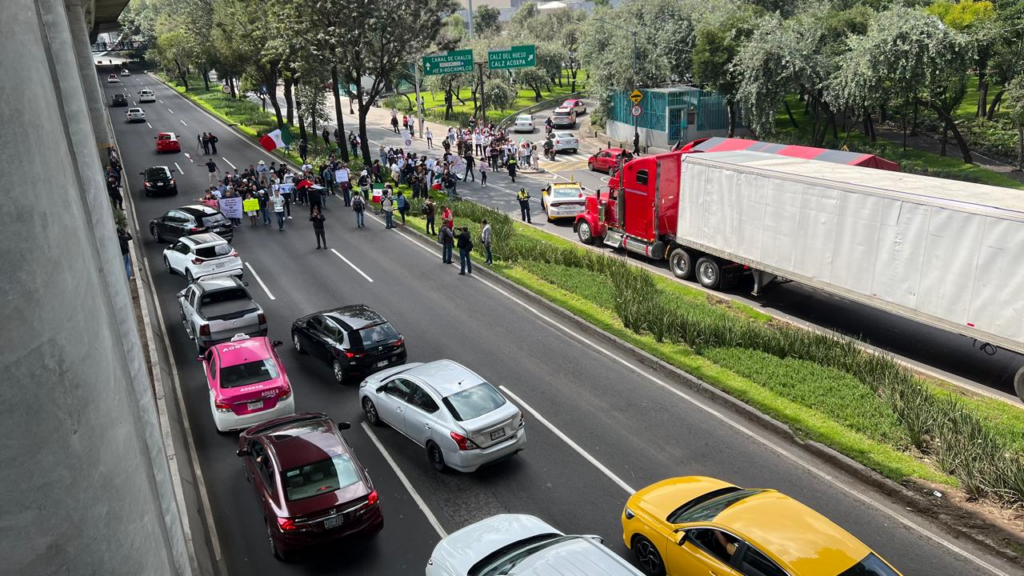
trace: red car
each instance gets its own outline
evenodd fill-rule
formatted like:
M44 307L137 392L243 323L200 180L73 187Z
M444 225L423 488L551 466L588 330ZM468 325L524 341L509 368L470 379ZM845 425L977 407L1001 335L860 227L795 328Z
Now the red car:
M168 132L161 132L155 137L156 141L156 149L157 153L170 152L180 152L180 144L175 134Z
M304 413L279 418L251 427L240 434L237 455L242 458L247 481L253 485L259 501L272 551L275 557L284 561L300 550L356 534L375 535L383 529L383 519L378 496L366 471L339 431L350 428L348 423L335 424L327 415L319 413Z
M609 173L617 169L619 165L620 156L623 157L623 164L630 161L633 157L629 151L621 148L608 148L591 156L588 160L588 168L592 171L599 171Z

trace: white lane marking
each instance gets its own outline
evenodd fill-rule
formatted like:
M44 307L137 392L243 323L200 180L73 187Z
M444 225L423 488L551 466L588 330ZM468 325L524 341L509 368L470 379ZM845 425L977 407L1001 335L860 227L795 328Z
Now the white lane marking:
M275 298L260 277L248 262L246 262L245 265L249 270L268 296L270 300L275 300Z
M187 125L184 120L180 120L180 121L182 125L187 127Z
M183 173L183 171L176 161L174 164L177 169L179 173Z
M633 494L637 491L620 478L546 419L533 408L503 385L498 387L515 401L518 405L531 413L533 417L566 443L575 451L588 461L615 483L629 494Z
M582 344L591 348L600 354L623 366L717 418L726 425L732 427L828 483L838 488L852 497L865 503L883 514L892 518L928 539L999 576L1009 575L954 544L948 542L913 521L898 514L869 497L850 488L834 477L803 461L790 452L774 444L752 430L738 423L734 419L711 407L705 405L668 383L654 376L567 328L496 285L475 275L469 277L479 281L516 303L524 310L533 314L545 322L568 335Z
M162 99L158 101L160 102L159 103L163 104L164 103Z
M136 103L133 99L132 101L132 106L135 107L136 105Z
M148 122L147 121L147 126L152 129L152 125Z
M357 267L344 256L332 248L331 251L340 258L354 270L364 277L368 281L372 283L375 281Z
M412 485L406 476L384 447L375 434L371 429L366 422L361 422L362 427L401 481L429 522L441 538L445 538L447 534L443 527Z
M172 113L173 115L173 109L172 111L169 107L168 110L167 108L168 112Z
M222 160L228 164L233 169L237 169L235 165L233 164L228 160L226 158L222 157Z

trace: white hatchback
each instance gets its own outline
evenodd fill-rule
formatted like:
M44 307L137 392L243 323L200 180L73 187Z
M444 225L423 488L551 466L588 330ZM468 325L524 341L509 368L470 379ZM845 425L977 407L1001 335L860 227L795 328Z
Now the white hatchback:
M525 448L526 440L524 414L493 386L467 368L451 360L440 360L427 363L414 363L384 370L365 379L360 385L359 393L360 403L368 422L373 425L388 424L425 449L431 465L439 472L449 468L463 472L473 472L483 465L513 456Z
M156 98L154 92L148 89L144 89L139 92L139 103L156 102Z
M228 242L216 234L207 233L180 237L178 241L165 248L163 258L165 266L170 273L183 274L191 284L195 279L206 277L231 276L243 277L243 265L238 253L232 248Z
M136 108L129 108L126 114L128 122L145 122L145 114L143 109L135 107Z
M518 133L521 132L532 133L535 129L535 122L534 117L530 114L522 114L517 117L513 127L513 131Z

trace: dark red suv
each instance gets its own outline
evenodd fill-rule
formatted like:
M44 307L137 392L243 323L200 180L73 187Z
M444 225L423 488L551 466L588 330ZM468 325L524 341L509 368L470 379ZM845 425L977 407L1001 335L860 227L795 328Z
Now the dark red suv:
M319 413L303 413L276 419L249 428L240 435L237 455L242 458L246 478L255 488L265 521L271 551L278 559L285 560L296 551L344 537L357 534L373 536L383 529L383 517L371 479L339 431L351 427L348 423L335 424L327 415Z

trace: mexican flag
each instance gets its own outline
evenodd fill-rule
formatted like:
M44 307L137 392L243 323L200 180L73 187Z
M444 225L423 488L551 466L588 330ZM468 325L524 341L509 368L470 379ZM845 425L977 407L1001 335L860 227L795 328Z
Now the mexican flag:
M281 129L277 129L261 137L259 140L260 145L269 152L281 147L286 147L291 143L292 139L289 130L282 131Z

